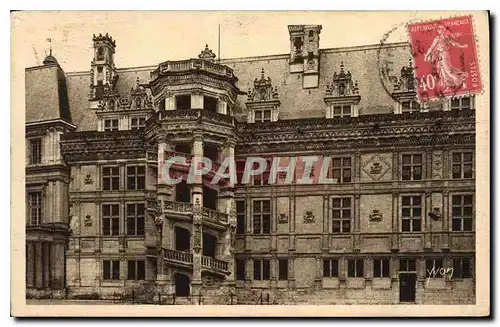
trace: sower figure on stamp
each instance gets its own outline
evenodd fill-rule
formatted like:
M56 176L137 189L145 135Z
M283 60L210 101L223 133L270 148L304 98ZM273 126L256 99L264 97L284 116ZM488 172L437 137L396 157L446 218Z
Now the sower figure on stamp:
M455 39L455 35L446 29L444 25L439 25L437 29L437 35L434 39L425 56L425 61L435 63L437 72L439 76L439 85L443 88L443 92L446 92L459 89L461 87L466 87L467 73L453 66L450 53L450 46L461 48L466 48L467 44L460 45Z

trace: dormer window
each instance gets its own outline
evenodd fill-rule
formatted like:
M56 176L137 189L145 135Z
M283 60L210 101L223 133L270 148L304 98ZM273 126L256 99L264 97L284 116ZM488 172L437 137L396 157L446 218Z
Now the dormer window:
M255 110L254 113L255 116L254 121L256 122L260 122L271 121L271 110Z
M343 117L358 117L357 106L361 98L358 87L357 81L352 81L352 75L350 71L345 72L343 62L341 62L340 69L340 73L335 72L333 76L332 83L327 84L327 88L324 100L326 104L326 112L325 114L326 118Z
M400 77L394 82L393 88L392 97L398 101L398 104L395 106L394 111L395 114L418 112L422 111L424 109L421 105L417 100L415 87L416 83L412 66L412 62L410 58L408 66L404 66L401 68Z
M104 122L104 131L116 131L119 129L118 126L118 119L105 119Z
M421 109L420 103L418 101L414 100L404 100L406 101L401 101L401 112L404 113L419 112Z
M333 112L331 113L331 117L351 117L352 115L352 105L348 104L350 105L337 105L333 106Z
M474 109L473 102L473 98L468 96L463 96L465 97L453 98L450 101L450 109L453 110L463 110Z
M246 104L248 111L248 123L271 121L278 121L279 108L280 104L277 88L272 87L271 77L265 78L264 73L264 69L262 69L260 79L255 79L254 84L254 88L248 91L248 98Z

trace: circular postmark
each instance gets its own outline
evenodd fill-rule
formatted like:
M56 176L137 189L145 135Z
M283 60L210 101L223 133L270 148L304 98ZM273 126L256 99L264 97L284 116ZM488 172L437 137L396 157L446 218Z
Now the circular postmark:
M418 68L414 59L418 56L425 56L429 50L430 44L416 40L410 43L409 25L420 22L420 20L414 19L394 25L390 30L383 34L380 40L380 44L377 50L377 69L380 82L386 93L397 102L400 102L403 96L407 99L412 99L420 103L420 107L429 110L438 110L443 109L448 98L453 97L457 94L458 88L453 90L446 95L439 90L435 90L432 97L426 93L425 87L430 84L436 84L440 77L436 67L438 67L440 58L436 58L433 62L429 62L432 68L426 79L419 80L416 73ZM428 31L429 34L434 31Z

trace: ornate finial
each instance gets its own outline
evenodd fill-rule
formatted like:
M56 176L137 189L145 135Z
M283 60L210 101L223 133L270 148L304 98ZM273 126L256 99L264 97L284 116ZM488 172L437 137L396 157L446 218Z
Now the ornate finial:
M107 33L103 36L100 32L98 36L97 37L94 33L93 36L93 41L95 42L102 41L106 41L110 43L113 47L116 47L116 43L108 33Z
M205 46L205 48L198 56L198 58L209 61L213 62L214 61L216 56L211 49L210 50L207 43Z
M415 89L415 77L413 69L412 59L410 58L409 57L408 66L403 66L401 69L400 73L400 77L395 79L394 84L394 89L393 87L394 92L407 92L414 91Z
M273 88L271 78L269 77L265 78L265 71L262 67L261 72L260 80L259 78L255 78L254 83L254 88L248 92L248 102L268 101L273 100L277 100L279 96L278 97L277 87Z
M333 77L332 83L327 85L326 95L328 96L337 97L354 95L358 95L358 86L357 81L353 81L351 72L348 69L346 74L345 69L343 62L340 62L340 73L334 72Z

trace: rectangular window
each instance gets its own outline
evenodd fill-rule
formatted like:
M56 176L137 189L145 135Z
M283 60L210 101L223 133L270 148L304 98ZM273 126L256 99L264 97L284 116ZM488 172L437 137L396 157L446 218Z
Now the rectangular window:
M364 260L362 259L350 259L352 260L348 260L348 277L364 277Z
M452 179L459 179L472 178L473 162L473 152L454 152L452 155Z
M400 259L399 262L399 271L406 272L415 272L416 270L416 259Z
M115 235L119 235L119 204L102 204L102 231L103 235L110 236Z
M350 183L351 181L351 174L352 170L351 169L352 165L351 158L349 157L344 157L342 158L332 158L332 177L338 181L338 183Z
M420 104L417 101L413 100L409 100L411 101L403 101L401 102L402 108L402 113L419 112L421 107L420 108Z
M191 96L190 94L186 94L184 95L179 95L175 96L176 102L176 109L180 110L184 110L192 108L191 107ZM201 108L193 108L196 109L203 109Z
M462 110L473 109L471 97L461 97L463 98L459 98L451 99L450 104L450 109L453 110Z
M270 234L271 216L271 204L270 200L253 200L253 214L254 234Z
M270 261L268 260L258 260L254 259L253 261L254 265L254 280L269 280L270 278Z
M119 167L103 167L102 170L102 186L103 190L119 190L119 179L120 181L119 172Z
M254 113L255 117L254 121L256 122L260 122L271 121L271 110L255 110Z
M279 269L278 274L279 280L287 280L288 278L288 260L286 259L279 259L278 262L279 263L278 266Z
M236 280L245 280L246 274L246 263L244 259L237 259L235 260L236 262L235 266L236 270Z
M422 180L422 154L402 154L402 180Z
M332 233L350 233L351 222L352 214L352 202L350 197L343 198L332 198Z
M385 258L387 259L374 259L373 264L373 276L377 278L385 278L390 277L390 259Z
M118 125L118 119L105 119L104 122L104 131L115 131L119 130Z
M120 278L120 262L117 260L104 260L103 263L103 280L119 280Z
M271 160L267 160L267 163L265 171L259 175L254 175L252 179L253 179L253 185L257 186L268 185L269 185L269 179L270 171L272 164ZM259 167L259 163L254 163L253 168L254 169L258 169Z
M30 225L40 225L42 222L42 193L41 191L37 191L35 192L29 192L28 195L28 210L29 218L27 223Z
M38 139L30 139L29 142L29 149L30 153L29 162L31 164L37 164L41 163L42 149L42 145L41 138L36 138Z
M144 236L144 203L139 203L137 204L127 204L127 235L132 236Z
M236 202L236 215L237 221L236 230L236 234L245 234L245 201L243 200L239 200L237 201Z
M452 195L452 231L472 231L473 223L473 195L469 194L464 195Z
M145 280L145 261L143 260L128 260L127 263L127 279L130 280Z
M401 216L402 224L402 232L417 232L421 231L422 215L422 196L402 196Z
M131 118L131 130L144 130L145 128L145 119L144 117L140 117L138 118Z
M324 260L323 261L323 277L338 277L339 275L339 263L337 259L326 259Z
M439 271L443 266L443 260L441 259L426 259L426 278L443 277L445 277ZM435 274L432 272L436 272Z
M127 169L127 189L132 190L144 190L145 188L145 167L143 166L128 166Z
M332 117L351 117L352 113L352 106L350 105L337 105L333 107L333 113Z
M473 275L472 270L472 259L470 258L456 258L454 259L453 260L453 274L452 278L472 278Z

